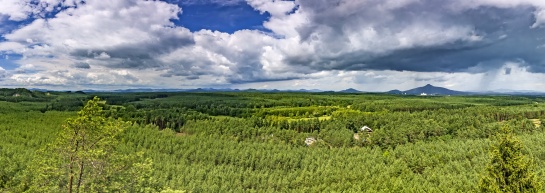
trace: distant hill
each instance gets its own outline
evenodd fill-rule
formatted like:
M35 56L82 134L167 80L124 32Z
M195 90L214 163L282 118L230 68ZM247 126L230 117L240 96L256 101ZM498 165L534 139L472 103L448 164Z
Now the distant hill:
M337 92L341 93L361 93L361 91L351 88L347 89L343 90Z
M300 90L296 90L296 92L324 92L324 91L317 89L313 89L309 90L305 89L298 89Z
M427 84L427 85L404 91L396 90L389 91L386 93L391 94L398 94L417 95L463 95L470 94L470 93L452 90L446 88L433 86L434 85Z
M403 94L403 91L397 90L398 89L394 90L392 90L385 93L389 94Z
M33 92L27 89L23 88L19 88L11 89L7 88L3 88L1 89L0 90L0 95L4 96L5 97L35 97L35 93L39 93L39 91Z
M24 88L0 88L0 101L18 102L27 101L40 102L47 101L51 99L50 95L52 95L48 92L44 92L35 90L31 90Z

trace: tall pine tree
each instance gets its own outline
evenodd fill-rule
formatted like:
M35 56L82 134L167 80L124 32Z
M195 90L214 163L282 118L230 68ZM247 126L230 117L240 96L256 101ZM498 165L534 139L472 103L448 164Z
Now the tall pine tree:
M512 132L508 127L504 127L502 132L497 135L498 142L491 147L490 154L490 161L487 166L485 174L481 178L479 185L479 189L483 192L492 192L496 193L507 192L511 193L534 192L542 192L542 185L538 180L532 170L534 166L533 161L525 156L523 153L523 144L514 137Z
M95 96L78 112L78 116L67 120L54 143L39 151L34 164L30 168L30 173L39 173L39 175L33 175L28 188L28 192L147 192L155 192L159 190L155 185L154 180L151 176L152 170L152 159L143 159L143 153L129 154L123 154L115 149L119 144L119 136L125 128L130 127L130 123L105 117L102 106L106 103Z

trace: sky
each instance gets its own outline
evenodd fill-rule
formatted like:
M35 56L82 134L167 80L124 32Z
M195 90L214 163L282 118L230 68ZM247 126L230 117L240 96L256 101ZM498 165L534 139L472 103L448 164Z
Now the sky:
M164 1L130 0L0 0L0 87L18 87L60 90L82 90L86 89L105 90L139 88L168 88L173 89L207 88L304 89L340 90L350 88L376 92L396 89L405 90L429 84L462 91L526 90L545 92L545 1L541 0L301 0L290 1L270 0L168 0Z

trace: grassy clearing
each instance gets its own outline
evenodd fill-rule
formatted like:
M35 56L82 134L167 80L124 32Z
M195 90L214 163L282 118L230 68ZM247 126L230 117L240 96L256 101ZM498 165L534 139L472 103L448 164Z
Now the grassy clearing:
M320 116L322 117L306 118L297 118L283 117L287 119L285 120L292 121L303 121L315 119L317 118L320 121L330 120L333 117L329 116Z
M540 127L541 125L541 121L538 119L530 119L532 122L536 127Z

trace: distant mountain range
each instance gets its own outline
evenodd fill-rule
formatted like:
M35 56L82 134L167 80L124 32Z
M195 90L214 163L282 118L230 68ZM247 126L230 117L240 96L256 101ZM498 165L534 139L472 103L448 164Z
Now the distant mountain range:
M294 92L317 93L323 92L332 93L366 93L365 91L361 91L353 88L337 91L330 91L315 89L282 90L274 89L242 89L220 88L208 88L186 89L167 89L145 88L136 88L132 89L104 90L83 90L78 92L92 93L103 92L132 93L139 92L266 92L270 93L279 92ZM393 90L381 93L403 95L522 95L545 96L545 92L528 91L506 90L501 90L477 92L467 92L451 90L446 88L434 86L428 83L427 85L403 91L399 90ZM53 92L54 90L31 88L30 91ZM374 92L378 94L382 92Z
M127 89L109 90L111 91L105 90L84 90L82 91L87 93L102 92L115 92L124 93L147 92L333 92L331 91L325 91L317 89L313 89L309 90L305 89L293 90L289 90L267 89L244 89L218 88L207 88L185 89L163 89L143 88L138 88L134 89Z
M433 86L433 85L428 84L422 87L419 87L404 91L396 90L392 90L385 93L391 94L395 94L414 95L466 95L471 94L473 93L459 91L451 90L446 88Z

